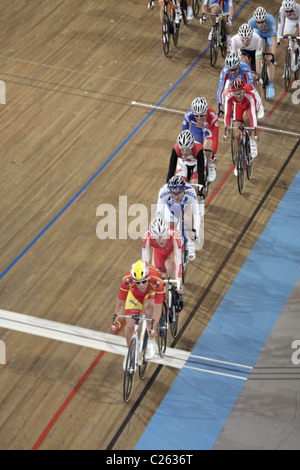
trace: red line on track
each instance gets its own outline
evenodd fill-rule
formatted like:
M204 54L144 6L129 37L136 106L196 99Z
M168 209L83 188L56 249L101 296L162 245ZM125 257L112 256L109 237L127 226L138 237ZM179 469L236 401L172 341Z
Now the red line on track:
M90 375L104 355L106 351L101 351L76 385L63 403L43 431L32 448L32 450L38 450L41 445L57 421L79 390L84 383ZM234 165L233 164L221 181L217 186L209 198L207 202L206 207L211 203L225 183L234 169ZM284 91L260 125L263 126L267 122L275 110L286 94L288 92ZM122 328L124 324L124 320L122 326Z

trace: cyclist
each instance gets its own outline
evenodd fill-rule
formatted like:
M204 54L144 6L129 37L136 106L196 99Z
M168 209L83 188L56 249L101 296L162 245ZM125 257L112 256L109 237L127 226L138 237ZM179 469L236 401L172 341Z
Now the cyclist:
M201 143L196 143L193 135L190 130L186 129L178 135L176 144L174 146L171 153L167 178L167 183L174 174L182 176L184 180L193 184L195 183L204 186L204 166L203 147ZM199 198L203 197L203 192L199 191Z
M225 66L222 70L220 75L218 91L217 92L217 98L219 109L219 114L224 114L223 107L223 95L229 90L231 82L236 78L240 78L244 80L244 82L253 85L253 77L249 66L245 62L241 62L238 56L235 52L230 52L225 59Z
M230 51L231 43L231 38L232 20L234 13L234 0L223 0L223 13L228 14L226 22L227 40L227 50ZM219 12L219 8L222 4L222 0L210 0L210 6L212 15L211 18L211 25L212 27L207 39L210 41L212 37L213 27L216 23L216 18L215 14ZM199 21L201 25L206 21L206 16L207 10L208 0L203 0L202 11L202 15Z
M194 136L195 142L203 145L204 151L208 149L206 156L208 164L208 182L211 183L216 179L216 167L215 163L217 162L216 154L218 147L218 140L219 130L218 115L212 108L208 107L208 104L205 98L201 97L197 97L192 101L190 110L185 113L182 125L182 131L189 129ZM201 180L200 184L203 184Z
M300 4L296 4L296 0L283 0L282 4L279 10L278 26L277 35L277 44L279 45L280 41L280 37L286 35L290 35L299 36L300 32ZM283 38L285 48L284 55L284 65L286 60L286 55L289 42L288 38ZM283 77L285 79L285 67ZM299 56L298 59L300 61Z
M257 34L249 24L245 23L239 27L238 33L234 37L233 35L231 47L232 52L238 53L238 49L240 52L240 60L248 64L251 69L253 78L253 82L255 87L258 91L261 97L261 84L259 78L261 73L262 65L262 41L261 37Z
M191 209L192 227L192 235L188 240L188 251L189 260L192 261L196 258L195 247L195 242L199 241L200 229L201 221L200 206L198 203L196 192L193 187L189 184L180 176L176 175L171 178L167 184L163 185L159 192L158 196L156 217L160 217L169 222L172 227L177 226L178 230L181 230L180 223L182 220L182 212L188 209Z
M248 22L252 27L257 34L265 41L265 49L267 53L271 53L276 55L277 45L277 35L276 20L272 15L268 14L266 10L262 7L259 7L254 10L253 16ZM269 79L269 83L267 91L267 97L271 99L275 96L274 86L273 85L275 70L274 60L270 56L266 56L268 75Z
M150 331L146 353L146 359L149 360L155 356L155 338L157 334L158 323L161 317L164 294L163 281L159 271L153 266L141 260L139 260L132 265L130 270L125 275L122 279L115 311L116 316L114 322L110 325L110 329L114 331L121 329L121 320L119 316L125 311L125 315L129 315L140 314L143 308L146 318L154 318L153 330ZM134 320L131 318L126 318L125 335L128 348L129 347L134 329Z
M181 286L182 280L182 266L181 262L182 250L182 240L179 233L165 221L162 218L158 217L151 221L148 231L144 234L142 242L142 260L148 263L150 262L151 248L153 248L152 259L152 265L156 267L164 275L169 274L171 278L176 280L180 283L178 288L176 288L176 311L179 312L182 310L183 306L182 296L183 290Z
M233 126L237 129L235 132L235 144L236 154L238 150L240 134L239 126L253 127L254 130L249 130L250 139L251 155L253 160L257 155L257 145L255 137L255 131L257 124L256 109L257 111L257 103L255 94L253 93L254 89L251 85L245 83L242 79L239 78L232 81L230 88L225 97L225 114L224 118L225 128L225 140L229 137L230 133L229 127L231 126L231 117L233 112Z
M165 1L170 2L171 8L171 9L174 8L175 12L175 22L178 23L180 22L182 18L182 14L180 6L180 1L178 4L177 0L167 0ZM160 10L160 17L161 23L163 26L164 20L164 0L159 0ZM149 9L153 10L155 6L155 0L150 0L150 2L148 5L148 9Z

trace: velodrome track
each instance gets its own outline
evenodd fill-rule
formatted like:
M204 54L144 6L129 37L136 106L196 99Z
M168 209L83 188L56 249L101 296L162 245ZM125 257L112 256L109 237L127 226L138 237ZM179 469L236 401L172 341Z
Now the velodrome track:
M195 19L182 29L180 49L172 47L169 59L163 57L157 8L152 14L139 2L73 2L72 9L63 1L22 3L17 0L1 4L1 15L5 20L1 38L1 78L6 84L6 104L0 106L2 127L0 308L6 310L107 333L122 275L140 255L140 241L126 236L100 240L96 233L100 205L110 204L116 209L118 230L125 231L119 222L121 195L131 210L126 219L128 231L139 203L150 210L165 179L170 152L181 126L182 115L195 96L205 96L212 107L216 108L216 90L223 61L219 58L216 69L209 66L207 27L201 28ZM239 195L227 143L222 142L222 122L220 128L219 161L205 216L205 244L189 271L190 280L185 292L185 306L180 316L180 333L172 347L197 355L197 370L151 365L145 382L135 381L132 400L125 406L122 399L122 356L1 329L0 336L7 348L7 364L1 366L0 405L0 425L1 449L144 449L188 449L245 447L279 448L283 443L296 448L298 432L296 416L298 368L292 361L292 340L298 340L296 314L290 314L284 328L280 328L286 301L289 313L298 311L299 244L297 235L299 227L299 106L292 101L293 91L283 92L281 47L279 51L275 99L266 103L253 181L247 182L244 195ZM234 33L260 3L255 1L237 1ZM276 16L281 2L267 2L264 7ZM258 369L263 370L264 383L252 380ZM278 424L280 431L267 440L262 439ZM225 369L209 359L228 363ZM259 355L266 343L267 353Z

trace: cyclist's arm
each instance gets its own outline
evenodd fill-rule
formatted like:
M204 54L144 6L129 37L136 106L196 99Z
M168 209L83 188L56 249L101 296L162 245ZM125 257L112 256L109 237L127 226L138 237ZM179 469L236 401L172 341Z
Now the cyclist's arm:
M150 231L147 231L144 235L142 241L142 261L149 263L150 259L151 250L150 243Z
M220 75L219 84L219 86L217 92L217 98L218 104L222 105L223 107L223 93L225 88L225 84L227 79L227 74L226 70L223 69Z
M277 37L277 43L281 42L280 41L280 36L282 36L283 29L284 23L284 11L283 7L280 7L279 11L278 20Z
M167 190L167 185L166 185L162 187L159 192L157 204L156 217L159 217L164 218L164 213L166 202L166 200L164 194Z
M181 130L183 131L187 129L189 130L190 128L190 123L191 125L190 118L191 110L189 110L189 111L185 113L184 118L182 124L182 128Z
M232 95L231 92L228 92L225 97L224 119L225 128L226 127L230 127L231 125L232 104L232 99L230 99Z
M169 165L168 173L166 182L168 182L171 177L175 175L175 174L177 163L178 156L174 148L174 146L171 153L171 155Z

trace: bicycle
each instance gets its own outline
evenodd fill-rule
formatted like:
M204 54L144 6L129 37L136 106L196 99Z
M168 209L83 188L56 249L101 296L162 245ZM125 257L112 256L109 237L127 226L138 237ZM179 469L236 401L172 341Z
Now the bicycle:
M177 284L177 288L181 287L180 286L180 282L176 280L172 280L168 278L164 280L164 299L163 304L162 315L159 324L159 331L157 341L159 354L163 358L165 354L167 346L168 329L170 325L171 333L174 339L176 337L178 329L178 314L176 311L176 288L173 284Z
M268 101L268 90L269 80L267 68L267 62L265 57L268 56L268 55L272 57L271 62L272 63L274 64L275 62L275 58L274 54L270 53L265 53L264 51L263 56L261 74L262 86L264 94L265 100Z
M227 33L225 23L225 18L228 17L228 13L220 12L222 13L214 13L216 14L207 13L202 15L202 21L206 21L206 15L215 16L216 18L216 22L214 26L212 26L212 33L210 47L210 63L213 68L216 64L219 48L220 46L222 57L225 59L227 52Z
M248 130L253 130L253 127L248 127L240 126L237 128L241 130L240 140L238 148L238 151L236 155L236 162L237 178L239 193L242 195L244 187L244 173L246 169L247 178L248 180L252 180L253 166L253 160L251 156L250 138ZM227 129L238 129L233 127ZM226 134L226 128L225 130L225 136Z
M135 313L135 315L117 315L121 318L131 318L135 321L134 328L134 332L128 349L124 373L123 390L123 397L125 402L128 402L131 394L134 376L138 365L139 369L139 375L142 380L144 379L147 367L147 363L145 356L148 340L148 335L147 322L151 322L151 331L153 328L154 319L150 319ZM116 317L114 314L113 323Z
M164 0L164 15L162 29L162 40L163 50L166 57L168 57L170 48L170 37L172 34L174 44L177 49L179 44L179 40L180 24L175 22L175 10L172 3L167 0ZM170 4L170 15L168 9L168 4Z
M187 0L180 0L180 6L182 14L184 24L186 25L188 24L187 15L187 10L188 6L187 4Z
M292 72L294 72L295 81L299 79L299 65L300 49L297 41L300 37L295 36L291 35L286 35L279 38L286 38L290 41L287 49L286 56L284 71L285 88L287 92L289 90L292 78Z

